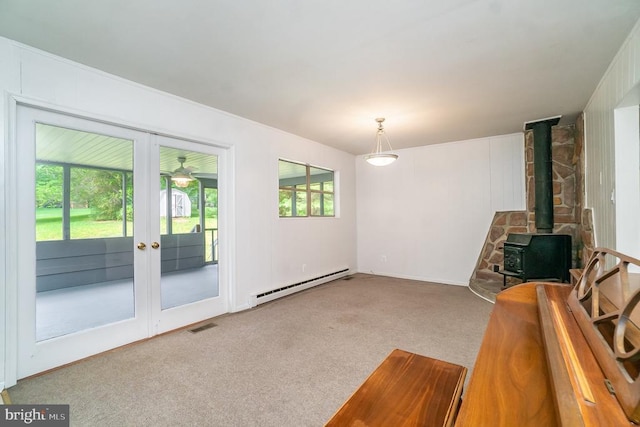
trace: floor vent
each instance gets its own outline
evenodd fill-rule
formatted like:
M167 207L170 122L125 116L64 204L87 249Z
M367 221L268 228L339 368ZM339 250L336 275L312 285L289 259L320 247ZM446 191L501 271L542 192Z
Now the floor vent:
M195 328L189 330L189 332L193 333L197 333L214 327L217 326L215 323L209 323L205 324Z
M324 275L275 289L264 292L254 295L254 302L253 306L269 301L318 285L343 276L350 270L346 268L341 270Z

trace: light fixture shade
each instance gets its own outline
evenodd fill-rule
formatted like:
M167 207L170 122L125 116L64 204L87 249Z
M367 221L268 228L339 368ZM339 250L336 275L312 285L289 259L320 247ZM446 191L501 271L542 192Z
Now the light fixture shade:
M172 175L171 180L174 182L177 187L184 188L188 186L189 184L193 179L190 175L180 173L176 173Z
M384 140L390 151L392 148L388 138L385 133L382 124L385 119L383 118L376 118L376 122L378 123L378 127L376 135L376 144L372 153L363 158L370 164L376 166L386 166L398 159L398 155L383 150L382 145Z
M194 177L190 174L191 168L185 168L184 165L186 158L181 156L182 157L178 157L178 162L180 163L180 167L175 170L171 175L171 179L177 187L184 188L188 186L190 182L194 180Z
M385 166L390 164L394 162L398 157L398 155L391 153L381 153L377 154L372 154L365 156L365 160L370 164L376 166Z

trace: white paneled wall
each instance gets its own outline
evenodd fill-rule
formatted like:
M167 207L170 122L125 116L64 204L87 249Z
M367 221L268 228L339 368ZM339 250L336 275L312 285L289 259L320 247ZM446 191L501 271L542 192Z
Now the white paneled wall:
M8 145L4 142L9 136L9 130L7 126L9 113L8 104L3 97L0 107L0 117L4 118L0 122L0 137L3 142L0 151L0 309L3 313L0 317L0 391L8 385L6 382L7 364L15 364L15 357L8 348L7 342L15 339L16 331L5 333L8 329L6 324L7 320L17 315L16 296L5 292L6 284L16 280L16 271L11 271L6 267L17 263L15 253L7 252L4 244L7 240L9 233L15 232L15 227L7 227L8 222L17 220L4 210L6 199L6 187L14 183L10 181L13 174L7 169ZM17 52L10 44L6 43L0 38L0 89L18 87L20 75L18 68L11 66L17 62Z
M357 202L358 270L362 272L431 281L448 284L467 285L478 257L495 211L525 209L524 181L524 146L523 133L435 145L395 151L400 155L398 161L387 167L370 166L360 156L356 161Z
M490 138L491 174L491 208L492 212L514 210L526 210L525 162L524 139L523 134L516 134Z
M616 184L615 195L616 231L616 249L620 252L640 257L640 115L639 106L636 104L632 106L615 109L615 180Z
M621 107L625 107L640 100L638 86L640 82L640 21L639 21L615 57L584 110L585 124L585 140L586 162L585 190L586 194L585 206L593 209L596 245L617 249L616 234L616 211L615 198L616 184L615 161L615 132L614 109ZM631 255L636 257L640 256L636 253ZM623 223L618 227L624 227Z

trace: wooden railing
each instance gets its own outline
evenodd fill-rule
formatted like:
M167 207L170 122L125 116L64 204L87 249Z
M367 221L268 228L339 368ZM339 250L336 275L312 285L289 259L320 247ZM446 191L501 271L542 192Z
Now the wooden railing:
M206 248L205 255L205 264L216 264L218 261L218 228L205 228L205 244Z

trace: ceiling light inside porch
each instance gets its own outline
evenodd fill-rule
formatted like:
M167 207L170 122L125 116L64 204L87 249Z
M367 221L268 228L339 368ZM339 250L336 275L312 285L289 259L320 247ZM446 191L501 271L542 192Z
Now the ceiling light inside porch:
M181 166L171 173L171 179L177 187L184 188L188 186L190 182L194 180L193 175L192 177L190 168L185 168L183 164L187 159L184 157L178 157L177 161L178 160Z

